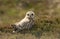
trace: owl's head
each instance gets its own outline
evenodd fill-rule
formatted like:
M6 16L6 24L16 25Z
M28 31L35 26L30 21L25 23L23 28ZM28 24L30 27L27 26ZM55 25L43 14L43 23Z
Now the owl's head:
M30 19L34 19L35 15L36 14L32 11L29 11L27 12L25 17Z

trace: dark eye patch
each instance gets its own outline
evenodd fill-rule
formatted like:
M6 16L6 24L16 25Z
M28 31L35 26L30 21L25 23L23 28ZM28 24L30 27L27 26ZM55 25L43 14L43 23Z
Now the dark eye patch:
M34 15L32 14L31 14L32 16Z
M28 14L27 14L28 16L30 15Z

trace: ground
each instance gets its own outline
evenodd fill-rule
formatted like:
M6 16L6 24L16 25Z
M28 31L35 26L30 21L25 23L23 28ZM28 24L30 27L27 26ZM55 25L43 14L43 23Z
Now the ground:
M23 33L25 34L21 33L6 33L2 32L4 33L0 32L0 39L60 39L60 34L56 32L51 33L53 32L47 32L39 33L42 35L37 35L39 36L29 33Z

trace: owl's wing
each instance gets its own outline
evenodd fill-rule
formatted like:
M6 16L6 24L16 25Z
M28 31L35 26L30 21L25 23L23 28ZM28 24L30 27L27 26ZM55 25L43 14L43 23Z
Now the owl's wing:
M27 27L29 23L30 22L23 22L21 26L23 29L27 28Z
M27 27L29 24L29 20L25 19L27 20L24 19L22 20L21 21L14 24L13 28L22 29L28 28Z
M14 24L13 28L22 30L26 28L27 28L27 27L29 23L24 21L23 22L19 22L15 24Z

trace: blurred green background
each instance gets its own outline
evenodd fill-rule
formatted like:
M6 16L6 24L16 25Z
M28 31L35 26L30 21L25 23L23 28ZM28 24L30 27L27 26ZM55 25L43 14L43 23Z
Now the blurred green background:
M41 31L47 32L51 31L52 32L60 32L60 0L0 0L0 31L5 31L6 30L11 31L13 30L8 27L12 27L10 25L21 20L23 18L24 18L25 15L27 11L32 10L34 11L36 15L35 20L35 27L31 29L33 30L30 31L35 32L41 32L39 31L43 32Z
M24 18L25 15L27 11L32 10L35 12L36 16L35 21L36 27L41 28L39 29L43 28L43 30L53 30L56 28L56 30L59 29L60 31L59 27L60 29L60 6L59 8L60 4L60 1L58 0L53 1L55 0L0 0L0 28L3 27L10 27L10 24L12 24L19 21L23 18ZM45 28L46 28L47 29L45 29ZM50 28L51 28L52 29L50 29Z

